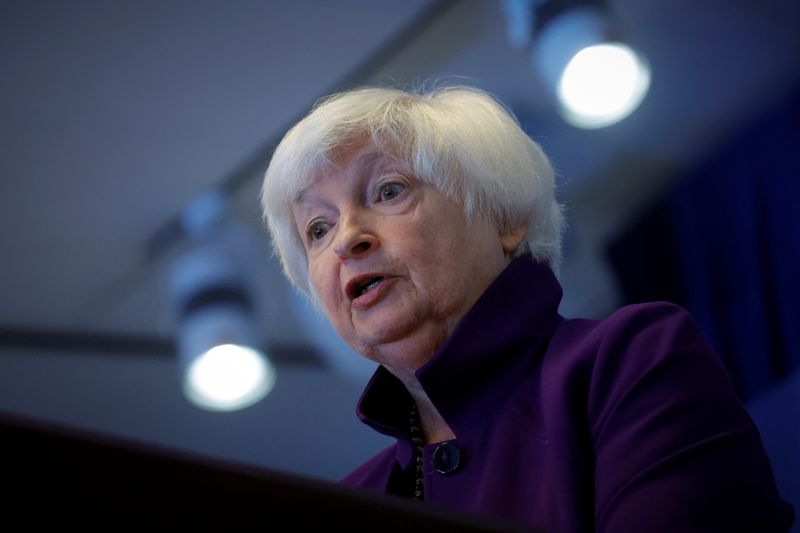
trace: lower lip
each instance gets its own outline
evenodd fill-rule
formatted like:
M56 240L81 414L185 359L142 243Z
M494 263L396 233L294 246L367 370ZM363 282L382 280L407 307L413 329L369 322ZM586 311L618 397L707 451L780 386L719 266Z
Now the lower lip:
M352 302L352 307L355 309L365 309L371 306L381 299L395 279L393 278L384 278L375 288L366 293L356 298Z

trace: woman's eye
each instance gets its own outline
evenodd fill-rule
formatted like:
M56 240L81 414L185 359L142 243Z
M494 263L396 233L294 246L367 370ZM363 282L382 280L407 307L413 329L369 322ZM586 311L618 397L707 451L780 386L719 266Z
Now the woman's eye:
M316 221L308 226L307 233L312 240L318 240L323 238L327 233L329 229L329 225L326 223L320 221Z
M379 189L379 197L380 201L388 201L392 200L401 194L405 188L403 184L396 182L392 182L381 185Z

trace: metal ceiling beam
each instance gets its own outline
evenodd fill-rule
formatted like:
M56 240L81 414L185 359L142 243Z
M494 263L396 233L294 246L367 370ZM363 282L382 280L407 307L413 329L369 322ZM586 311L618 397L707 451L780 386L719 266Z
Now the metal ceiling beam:
M460 0L437 0L419 12L412 20L383 43L376 47L374 52L330 86L321 92L318 98L363 84L393 58L454 7ZM294 117L285 127L281 128L279 136L268 140L263 147L259 149L221 180L218 186L221 192L227 197L232 196L255 176L261 175L265 169L265 162L269 161L275 148L286 131L303 117L314 103L310 102L300 115ZM165 222L150 239L147 246L147 256L150 261L155 260L186 236L181 219L181 212Z
M73 330L64 330L0 327L0 351L21 350L28 352L44 352L71 353L77 355L96 355L105 357L112 356L162 359L167 358L178 358L174 340L166 337L110 333L89 332ZM272 344L264 347L264 351L277 366L323 367L327 365L321 356L307 345Z

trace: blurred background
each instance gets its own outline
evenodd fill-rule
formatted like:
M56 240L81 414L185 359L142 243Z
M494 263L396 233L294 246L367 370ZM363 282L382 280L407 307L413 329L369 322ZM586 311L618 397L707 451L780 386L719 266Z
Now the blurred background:
M617 0L590 3L612 22L613 34L634 48L650 69L639 106L616 123L581 125L562 110L541 60L545 31L576 2L504 2L492 0L103 1L0 1L0 374L0 413L324 480L337 480L390 441L358 423L353 408L374 367L350 351L284 280L260 220L258 197L261 176L280 137L323 95L366 83L414 88L440 80L476 85L500 97L552 159L569 222L565 243L562 315L600 317L629 302L672 300L688 308L720 354L760 431L784 497L800 509L800 196L800 3L793 0ZM247 338L270 362L247 374L264 377L241 405L205 403L186 381L192 351L227 326L227 336Z

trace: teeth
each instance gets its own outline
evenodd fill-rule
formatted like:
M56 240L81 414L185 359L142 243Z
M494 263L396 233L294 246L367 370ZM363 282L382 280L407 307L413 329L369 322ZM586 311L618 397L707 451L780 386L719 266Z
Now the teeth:
M368 292L373 289L379 284L381 280L380 278L377 278L373 280L364 288L364 292Z
M369 280L366 284L359 287L356 292L357 296L358 297L372 290L384 279L380 277L376 277Z

